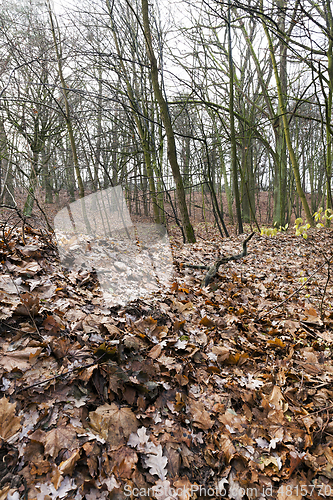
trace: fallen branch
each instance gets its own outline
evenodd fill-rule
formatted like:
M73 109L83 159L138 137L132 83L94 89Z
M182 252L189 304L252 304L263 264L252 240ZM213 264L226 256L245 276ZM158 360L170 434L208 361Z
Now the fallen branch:
M252 232L243 242L243 249L242 253L236 255L228 256L223 256L214 262L214 264L210 266L198 265L184 264L184 268L185 267L196 269L204 269L208 270L208 271L203 282L204 287L208 285L217 273L220 266L230 261L237 260L242 258L247 255L247 244L256 232Z

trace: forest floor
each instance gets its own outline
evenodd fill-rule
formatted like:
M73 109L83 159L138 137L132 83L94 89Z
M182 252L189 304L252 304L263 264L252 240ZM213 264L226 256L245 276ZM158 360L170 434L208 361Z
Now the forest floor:
M333 289L326 260L332 258L333 233L330 229L310 230L307 241L287 231L272 238L256 234L248 244L248 256L224 265L208 287L201 286L205 271L186 268L184 264L211 264L220 252L231 255L240 253L245 235L224 239L197 226L199 243L184 246L175 232L171 237L174 272L170 283L149 296L121 306L107 307L95 273L84 268L67 270L61 265L53 236L40 228L13 226L5 222L1 227L0 324L0 500L98 499L153 498L160 500L187 500L191 498L270 499L332 498L333 494L333 308ZM128 279L126 269L118 269L122 280Z

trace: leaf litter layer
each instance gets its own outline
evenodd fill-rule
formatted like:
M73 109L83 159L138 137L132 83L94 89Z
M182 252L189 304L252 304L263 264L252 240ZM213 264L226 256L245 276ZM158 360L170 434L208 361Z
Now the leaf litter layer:
M239 500L250 498L273 499L330 498L333 494L333 446L332 283L327 280L327 266L321 266L331 255L333 233L329 230L311 231L307 241L289 234L279 234L275 239L256 235L249 244L248 256L222 266L209 287L201 288L204 272L183 267L185 263L209 265L222 253L228 255L239 253L245 236L181 246L173 243L174 275L171 287L162 289L148 298L110 309L104 303L96 275L86 269L67 271L61 267L51 235L26 227L24 232L17 228L4 228L0 244L1 269L0 284L0 392L0 499L118 499L136 496L161 499L218 498L224 497ZM120 278L126 283L126 269L119 268ZM320 270L308 281L304 283L321 265ZM286 301L302 285L302 290Z

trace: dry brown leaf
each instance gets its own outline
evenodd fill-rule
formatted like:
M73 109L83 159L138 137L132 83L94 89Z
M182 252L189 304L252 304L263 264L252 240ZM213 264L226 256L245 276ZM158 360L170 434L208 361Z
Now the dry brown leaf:
M9 294L13 294L17 295L18 293L18 287L15 285L13 277L10 275L4 275L0 276L0 289L5 292Z
M42 348L28 347L18 351L7 352L0 357L0 364L6 371L10 372L15 369L20 370L24 372L27 370L31 369L37 360L37 356L42 352Z
M233 433L237 430L241 432L244 432L247 427L248 422L247 421L245 417L240 415L234 414L234 412L230 410L227 410L224 414L219 416L218 420L225 425L228 432Z
M180 312L189 312L192 308L193 310L193 303L190 301L184 304L178 303L178 305L177 306Z
M89 472L92 477L96 477L98 473L98 461L100 453L100 448L96 442L96 441L90 442L92 441L87 441L89 442L84 443L83 448L87 457L87 463L89 470Z
M205 408L202 402L194 400L189 398L188 400L189 412L192 417L193 425L201 429L206 430L210 429L214 425L214 421L211 419L209 414Z
M210 320L207 316L205 316L200 320L199 324L207 327L214 327L215 325L214 321Z
M115 325L104 323L103 326L107 329L108 333L117 337L121 332Z
M175 358L162 354L158 359L158 362L170 370L173 369L177 370L176 371L176 373L180 373L181 372L183 367L181 363L177 363Z
M28 262L21 267L17 267L17 271L21 276L26 275L34 275L41 270L41 269L40 265L36 262Z
M33 294L27 293L25 293L20 295L21 303L16 307L15 312L16 315L33 316L37 315L40 308L39 299L39 297Z
M15 414L16 403L10 403L5 396L0 400L0 435L2 439L7 440L16 434L21 428L21 418L17 417Z
M278 386L274 386L272 393L269 400L271 405L272 409L278 409L283 411L283 412L287 411L288 407L288 404L286 403L284 398L281 392L281 390Z
M0 490L0 500L7 500L8 498L8 493L14 493L15 490L13 488L12 491L9 485Z
M21 253L26 256L29 257L40 258L41 256L41 250L38 244L29 244L27 245L18 247L20 252Z
M217 360L220 364L221 363L229 358L230 353L230 349L227 347L226 347L219 345L216 345L212 346L212 353L216 355L217 355Z
M136 327L141 333L150 335L155 329L157 325L157 320L154 320L150 315L150 317L136 321L135 324Z
M179 451L179 444L176 442L168 441L165 445L163 452L163 455L167 457L168 461L167 464L168 476L171 477L178 477L179 475L179 471L181 460L180 454ZM172 439L171 437L170 435L170 439Z
M273 340L269 340L267 341L268 345L274 346L282 348L286 347L286 345L280 338L276 338Z
M183 328L186 322L185 320L182 321L176 320L173 325L173 331L176 333L181 329Z
M138 461L138 457L136 452L130 448L124 446L112 453L112 464L114 472L117 476L123 479L129 479L132 475Z
M162 348L160 344L156 344L148 353L148 356L152 359L157 359L160 355L162 351Z
M63 477L63 476L59 468L56 464L53 464L53 467L51 477L51 481L53 485L56 490L60 487Z
M288 329L292 334L296 332L300 327L300 323L298 321L286 320L284 322L284 327Z
M62 326L56 319L56 318L50 315L48 315L44 321L43 324L43 326L48 335L57 335L62 327Z
M62 448L63 449L72 450L78 447L78 442L76 438L76 430L70 425L65 426L61 426L54 428L47 432L41 430L37 430L29 436L30 439L44 444L45 454L56 458Z
M236 449L228 436L221 434L219 438L219 447L221 451L222 451L227 463L229 463L236 453Z
M61 462L59 466L59 471L64 475L68 475L72 476L73 471L76 464L80 457L81 452L80 449L74 451L70 457L66 460Z
M44 443L45 453L55 458L58 454L61 449L73 450L74 448L78 446L78 442L76 438L76 433L75 429L71 426L61 426L63 427L58 427L51 430L46 433L46 438Z
M119 408L114 402L111 405L107 404L99 407L94 411L89 413L90 425L95 431L113 447L117 448L126 442L131 433L136 432L138 428L138 422L134 414L130 408L125 407Z

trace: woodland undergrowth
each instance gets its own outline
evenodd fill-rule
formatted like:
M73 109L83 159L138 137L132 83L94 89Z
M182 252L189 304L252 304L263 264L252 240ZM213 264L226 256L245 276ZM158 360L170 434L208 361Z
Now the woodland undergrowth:
M253 498L295 499L332 497L333 491L333 368L332 359L333 291L329 270L333 249L333 232L329 229L310 229L306 240L289 232L277 234L274 238L257 234L249 241L247 257L224 264L207 288L201 286L205 271L185 267L185 263L209 265L222 253L228 255L239 254L247 234L223 240L213 234L205 241L205 234L195 245L182 245L175 236L172 240L174 272L170 285L148 297L123 306L109 307L104 303L95 273L83 268L67 270L61 266L52 234L40 229L2 224L0 238L0 332L0 499L115 499L141 497L163 499L217 498L222 496L238 500Z

